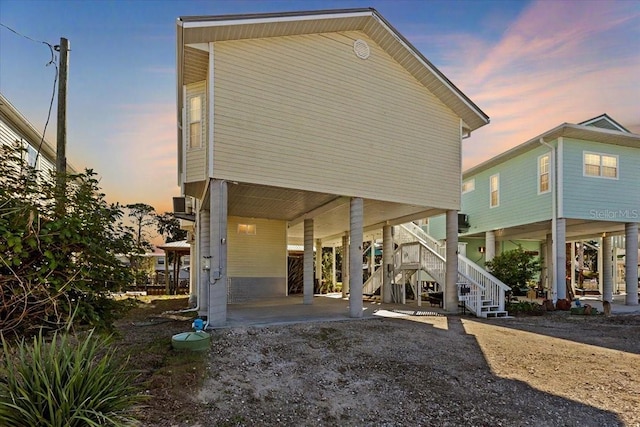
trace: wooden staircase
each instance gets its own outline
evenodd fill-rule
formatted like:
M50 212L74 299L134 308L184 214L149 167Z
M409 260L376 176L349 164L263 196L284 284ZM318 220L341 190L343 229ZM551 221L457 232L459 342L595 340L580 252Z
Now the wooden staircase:
M405 275L413 276L418 271L424 271L430 276L444 289L446 262L446 247L430 236L418 226L412 223L407 223L394 228L394 242L400 244L394 254L394 269L396 273L394 284ZM508 313L505 309L505 296L509 287L464 256L458 254L458 300L464 308L479 317L487 318L507 317ZM382 284L382 268L378 268L363 286L363 293L373 294ZM418 293L419 289L414 288L414 292Z

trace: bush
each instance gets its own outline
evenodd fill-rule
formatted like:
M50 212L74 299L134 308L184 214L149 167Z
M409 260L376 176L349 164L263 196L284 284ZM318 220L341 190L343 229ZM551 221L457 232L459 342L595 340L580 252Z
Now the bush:
M511 288L514 292L518 292L521 288L526 287L528 283L540 272L540 264L538 260L535 260L533 255L525 251L520 247L510 251L506 251L496 256L490 261L486 262L487 269L496 277Z
M0 330L20 336L31 334L43 327L54 330L65 327L74 311L79 311L75 319L77 323L108 328L111 320L102 316L108 303L104 298L109 291L122 288L132 282L131 271L117 259L117 255L134 253L136 249L130 230L122 224L123 211L119 205L107 203L98 186L98 181L91 169L81 174L66 176L67 186L63 198L58 197L54 176L34 169L25 163L23 149L3 144L0 148L0 224Z
M508 303L506 308L510 315L522 315L520 314L529 315L542 315L546 310L543 306L535 302L523 301L519 301L521 302Z
M110 343L108 338L94 336L92 330L84 339L76 340L66 333L56 333L48 344L41 333L29 343L23 339L12 352L3 336L4 356L0 362L0 426L21 426L72 427L77 426L124 426L136 424L131 412L142 397L131 385L131 380L125 370L126 364L115 358L115 348L104 352Z

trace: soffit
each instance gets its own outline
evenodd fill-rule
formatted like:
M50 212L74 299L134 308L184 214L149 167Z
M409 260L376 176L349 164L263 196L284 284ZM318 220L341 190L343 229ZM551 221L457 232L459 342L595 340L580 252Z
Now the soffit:
M566 241L582 239L580 240L585 240L589 238L594 239L602 236L603 232L612 235L624 235L625 227L624 223L604 221L595 221L576 219L566 219ZM551 220L533 223L520 225L495 230L496 240L500 241L509 240L537 240L541 241L545 240L547 235L551 234ZM484 237L484 232L482 233L475 233L462 236L463 237Z
M348 198L326 193L321 193L253 184L228 182L228 215L252 218L263 218L296 222L289 230L289 236L294 238L303 236L303 223L300 219L306 216L312 216L314 221L314 238L321 238L337 235L349 230L350 203ZM385 223L394 224L400 223L429 216L430 207L411 205L364 199L363 227L380 226ZM436 214L442 211L433 209ZM313 211L322 211L314 215Z

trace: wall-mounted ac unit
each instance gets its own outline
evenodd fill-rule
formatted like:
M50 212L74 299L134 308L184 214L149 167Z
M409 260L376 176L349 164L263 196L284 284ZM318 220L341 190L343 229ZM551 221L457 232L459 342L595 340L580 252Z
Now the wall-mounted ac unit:
M193 206L193 199L190 197L173 197L173 213L176 218L184 219L190 221L195 221L195 216Z
M173 213L178 213L193 214L193 202L191 197L173 197Z
M469 229L470 227L469 218L468 214L458 213L458 233L466 233Z

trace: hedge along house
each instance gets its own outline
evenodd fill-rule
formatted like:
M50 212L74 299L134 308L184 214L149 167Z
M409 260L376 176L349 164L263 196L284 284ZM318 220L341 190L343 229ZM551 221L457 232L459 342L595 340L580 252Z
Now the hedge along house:
M638 305L638 228L640 221L640 136L629 131L605 114L578 124L565 123L464 172L462 187L462 212L468 215L469 228L460 235L460 239L467 242L467 257L480 257L479 263L490 260L498 253L521 245L524 249L539 253L544 262L542 280L553 301L567 297L567 283L575 284L575 245L569 244L586 240L599 240L602 264L600 285L603 300L611 301L616 270L615 261L619 256L624 264L624 280L625 304ZM439 238L444 238L442 219L431 219L429 231ZM621 243L623 247L616 250L615 243Z
M178 154L178 179L183 195L193 199L194 228L193 268L197 273L199 313L212 325L225 324L227 303L254 297L283 296L287 294L287 244L304 244L304 304L313 303L313 247L332 240L344 241L349 267L344 274L350 283L350 316L362 316L362 256L363 234L380 230L388 243L393 225L442 213L448 214L451 240L457 239L457 215L460 205L461 140L490 119L423 56L373 8L325 11L179 18L177 24ZM447 282L449 307L457 307L455 252L451 257Z

